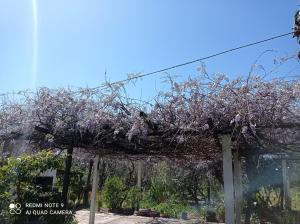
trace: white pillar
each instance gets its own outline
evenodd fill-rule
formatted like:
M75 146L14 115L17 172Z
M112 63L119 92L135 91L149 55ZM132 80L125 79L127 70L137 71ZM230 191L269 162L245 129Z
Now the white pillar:
M286 209L290 209L291 207L290 189L289 177L287 167L287 163L286 159L283 159L282 162L282 171L283 185L283 189L284 207Z
M241 224L241 216L243 204L243 193L242 189L241 170L241 162L239 158L238 152L235 152L233 155L234 167L234 190L235 196L235 216L236 224Z
M98 188L98 181L99 171L98 166L99 160L99 156L98 154L95 158L93 168L93 180L92 187L91 204L90 209L89 224L94 224L95 220L96 201L97 192Z
M231 140L231 136L229 135L222 135L221 137L221 141L223 153L223 169L224 189L224 194L225 214L225 223L228 224L234 224L235 222L235 214L234 209L235 205L234 200L234 193L233 176L232 157Z
M138 161L137 168L137 186L141 191L141 186L142 172L142 165L141 161Z

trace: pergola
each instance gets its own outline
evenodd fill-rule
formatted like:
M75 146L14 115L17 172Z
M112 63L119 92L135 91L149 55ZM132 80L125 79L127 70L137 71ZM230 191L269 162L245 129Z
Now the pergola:
M99 171L99 162L105 158L114 159L126 159L138 161L137 174L137 186L141 187L141 175L142 166L140 161L147 159L160 160L183 161L186 163L196 163L204 160L221 159L223 164L224 197L225 213L225 223L240 224L243 202L243 195L241 171L241 159L245 156L243 150L243 145L237 145L233 129L220 130L210 127L205 133L189 132L189 134L194 136L194 141L192 145L181 144L173 145L170 139L174 139L174 134L170 135L163 134L163 131L158 131L155 135L154 131L149 138L143 136L143 143L137 138L130 141L124 135L114 139L109 138L102 142L103 149L98 145L85 148L91 156L94 156L93 176L91 202L89 223L93 224L95 220L96 202L96 194L98 185ZM293 146L279 150L270 151L266 148L258 152L262 155L270 155L274 158L282 161L282 170L284 205L288 210L291 202L289 188L289 180L287 172L287 160L300 160L300 155L295 152L300 152L299 146L295 147L298 143L293 141ZM297 132L296 138L297 142L300 129L300 125L296 124L291 125L280 125L283 130L291 128ZM79 135L77 142L79 146L89 145L85 138L84 134L81 141ZM12 134L4 139L19 139L23 135ZM36 127L37 134L46 131ZM61 136L61 139L57 138L57 141L62 141L68 137ZM275 149L281 146L273 145ZM147 144L149 147L142 147ZM107 133L111 132L107 128Z
M223 75L206 79L207 83L203 83L203 79L189 79L181 84L170 79L170 91L159 95L155 100L156 103L148 108L139 101L130 100L120 94L123 84L117 87L109 85L110 91L104 92L98 89L80 89L76 91L65 89L54 90L43 88L33 93L23 93L12 99L8 97L1 98L0 123L0 139L7 139L25 138L40 147L67 149L66 170L70 171L72 159L73 148L83 148L95 155L95 164L99 163L100 158L106 156L139 158L148 156L155 157L181 158L188 162L206 159L222 158L225 201L225 215L226 223L240 223L242 195L241 182L241 168L240 157L246 158L254 152L258 154L287 153L294 151L300 151L299 147L300 131L299 114L300 84L297 80L292 82L283 80L265 81L258 76L249 76L244 80L240 78L230 81ZM94 172L90 223L94 222L96 188L98 168L94 165ZM67 188L64 188L64 197L66 197ZM66 184L69 178L66 174Z
M145 151L141 150L137 154L136 150L116 151L115 149L109 150L94 150L91 152L95 155L94 162L93 175L92 194L89 223L92 224L94 223L96 204L96 195L98 183L99 170L97 165L102 158L126 158L133 159L138 161L143 160L148 157L160 159L164 158L173 159L180 157L187 162L189 158L191 163L201 159L218 158L222 159L223 167L224 194L225 214L225 223L240 224L241 222L241 216L243 204L242 174L241 165L241 160L244 155L242 151L243 146L237 146L231 130L222 131L217 129L206 132L208 133L204 136L213 144L209 147L215 147L215 150L212 150L208 153L198 144L198 151L194 149L190 152L185 149L183 153L181 151L183 148L178 147L175 153L167 150L164 150L162 155L159 150L151 151ZM291 154L289 149L282 150L275 150L272 155L282 160L282 166L283 188L285 208L290 208L289 177L288 179L286 161L290 159L296 159L295 154ZM138 163L138 168L137 172L138 177L137 186L141 188L141 163ZM259 151L261 155L270 154L267 149ZM296 130L300 131L300 126L296 125ZM300 149L293 147L294 150L299 151ZM200 138L205 138L202 134ZM283 128L287 128L285 124Z

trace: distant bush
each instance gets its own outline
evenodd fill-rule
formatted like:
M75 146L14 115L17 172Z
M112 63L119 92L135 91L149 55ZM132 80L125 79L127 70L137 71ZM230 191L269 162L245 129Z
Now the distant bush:
M188 209L187 205L178 202L174 199L171 199L167 201L159 204L153 207L154 210L160 212L161 215L167 217L172 217L177 218L182 212L186 212Z
M122 209L122 205L125 200L127 196L127 189L124 183L119 177L113 176L111 177L106 179L102 192L102 196L103 200L107 206L107 207L113 211L120 210Z
M201 218L203 219L205 218L205 214L207 214L203 212L201 207L198 207L189 205L187 208L188 208L187 213L188 213L190 218L197 219Z
M186 212L188 209L186 201L180 200L180 194L177 190L176 185L172 179L170 178L169 171L164 165L157 171L156 175L151 178L151 184L149 188L145 192L143 198L141 202L141 208L145 208L153 210L159 212L163 216L169 217L173 217L177 218L181 212Z
M141 191L138 187L134 186L135 187L130 188L127 193L127 197L125 203L126 201L126 205L130 207L131 209L136 210L140 207L139 206L141 199L142 194Z
M157 196L162 194L155 191L154 192L150 190L151 191L147 191L141 203L141 207L144 208L150 209L155 211L160 212L161 215L167 217L172 217L177 218L180 214L181 212L185 212L189 209L186 203L185 203L181 201L177 201L174 195L170 195L169 199L168 197L163 199L165 200L161 201L162 198L157 198L152 196ZM158 199L160 200L155 201L154 198ZM154 193L156 195L151 195Z

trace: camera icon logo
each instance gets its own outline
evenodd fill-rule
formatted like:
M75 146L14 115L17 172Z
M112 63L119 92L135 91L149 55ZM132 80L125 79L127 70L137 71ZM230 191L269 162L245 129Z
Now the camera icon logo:
M11 203L9 206L9 210L10 214L18 214L16 215L21 214L21 204L19 203Z

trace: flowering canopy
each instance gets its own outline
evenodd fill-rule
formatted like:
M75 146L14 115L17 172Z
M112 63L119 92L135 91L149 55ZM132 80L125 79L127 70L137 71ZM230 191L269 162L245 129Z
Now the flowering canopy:
M0 137L4 139L25 136L31 143L50 147L64 148L70 145L91 150L97 150L103 154L119 153L132 154L165 154L169 156L194 154L212 156L221 151L217 134L226 133L232 134L236 148L240 148L241 144L247 143L259 145L261 148L279 150L285 149L292 150L299 146L300 132L300 80L287 81L281 78L265 82L260 76L250 76L245 79L240 78L230 81L222 74L213 78L192 78L180 83L170 79L170 91L160 93L155 97L153 106L148 106L143 102L124 97L121 92L124 84L108 85L104 88L64 89L39 88L36 92L25 91L1 96L0 108Z

